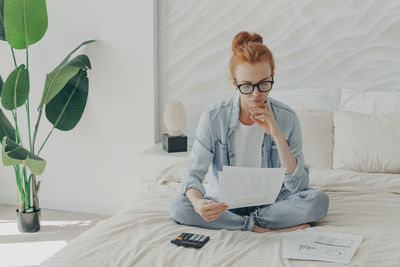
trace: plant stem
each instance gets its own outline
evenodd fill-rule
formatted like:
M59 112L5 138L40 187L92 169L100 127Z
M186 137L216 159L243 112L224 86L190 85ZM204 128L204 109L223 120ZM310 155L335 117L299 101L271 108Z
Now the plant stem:
M27 33L28 32L27 28L26 7L26 2L25 0L23 1L24 9L24 18L25 36L26 56L26 68L28 71L29 67L29 51L28 49L29 45ZM34 150L31 139L30 115L29 106L29 96L28 94L28 98L25 104L27 115L28 132L29 138L29 142L30 150L33 154L34 153L33 148ZM28 198L27 205L30 209L30 201L31 193L30 195L31 187L31 181L32 173L27 183ZM36 182L34 177L33 181L32 190L33 196L32 201L36 196ZM26 178L26 167L24 163L24 175ZM35 204L34 200L32 204Z
M43 147L47 141L54 129L54 127L53 127L49 134L47 136L44 142L40 148L37 154L39 156L40 153Z
M24 202L25 198L25 189L26 188L22 188L22 186L21 184L21 189L22 189L21 192L21 203L18 205L20 205ZM21 180L21 178L20 165L18 164L16 165L17 175L17 179L20 180ZM27 206L21 206L22 210L20 209L19 208L19 212L25 212L26 208L25 207ZM26 186L25 182L24 184L24 187ZM21 182L19 183L23 184Z
M15 165L14 165L16 176L17 183L18 187L18 195L19 205L21 205L25 198L26 194L25 190L26 188L26 182L24 178L24 187L22 187L21 177L20 168L19 164ZM15 135L16 143L19 144L19 142L22 146L22 141L20 135L18 127L17 118L17 114L16 109L14 114L14 110L12 110L13 118L14 116L15 128ZM27 202L25 200L25 208Z
M17 186L18 188L17 192L19 205L18 205L20 209L20 207L23 202L26 196L24 188L25 186L26 189L26 184L24 180L24 186L24 187L23 187L21 179L20 167L18 163L17 165L13 165L16 177ZM15 134L16 143L19 143L21 140L21 146L22 144L22 140L19 131L17 121L17 113L15 109L15 115L13 110L12 109L12 113L15 123L16 127ZM17 64L14 51L12 47L10 45L11 53L12 51L13 60L15 68L17 68ZM23 212L25 210L19 210L19 212ZM29 122L29 118L28 116L28 120ZM21 208L25 208L23 207L21 207ZM27 203L26 201L25 204Z
M27 114L28 133L29 137L29 142L30 150L33 154L33 150L31 138L31 133L30 118L29 101L29 96L27 100L25 103L26 110Z
M24 197L24 194L19 173L18 168L17 170L17 165L13 165L15 172L17 184L18 190L17 189L18 195L18 199L19 205L21 205L23 201Z
M26 167L25 163L23 166L23 173L25 188L25 209L28 210L31 208L30 205L30 196L31 198L30 190L31 192L30 184L27 178Z
M28 49L28 45L26 48L26 68L28 69L29 56Z
M12 110L13 117L14 117L16 136L16 143L21 145L22 146L23 146L22 141L19 130L17 120L17 113L16 109L14 114L14 110Z
M23 7L24 23L25 39L26 55L26 68L28 68L28 49L29 45L28 38L27 32L28 33L27 25L26 8L26 0L23 0Z
M39 111L39 113L37 121L35 127L34 135L33 136L32 149L32 153L34 153L34 150L36 138L37 134L40 121L42 113L42 108L40 108Z
M10 47L13 57L15 68L17 68L17 65L14 52L13 48L10 46Z
M29 102L29 97L28 95L27 102L26 100L25 104L27 115L28 130L29 140L30 151L33 152L32 144L31 139L31 134L30 119ZM27 39L26 41L26 69L28 70L29 55L28 48Z

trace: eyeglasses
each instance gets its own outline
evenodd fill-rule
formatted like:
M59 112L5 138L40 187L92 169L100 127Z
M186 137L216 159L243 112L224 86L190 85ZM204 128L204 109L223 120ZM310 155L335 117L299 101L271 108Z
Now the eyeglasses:
M273 78L272 81L263 81L257 84L242 84L238 85L236 79L236 77L234 80L236 85L241 93L244 94L251 94L254 90L255 87L257 87L260 92L268 92L271 90L274 83L274 82Z

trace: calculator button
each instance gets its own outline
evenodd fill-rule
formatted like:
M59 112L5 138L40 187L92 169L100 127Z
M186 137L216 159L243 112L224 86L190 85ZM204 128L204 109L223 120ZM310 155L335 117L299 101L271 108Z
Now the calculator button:
M193 234L189 240L194 240L195 239L197 235Z
M183 237L185 241L186 240L190 237L190 234L187 234Z
M199 235L193 240L195 241L197 241L203 236Z
M206 238L206 236L202 236L200 240L199 241L199 242L203 242Z

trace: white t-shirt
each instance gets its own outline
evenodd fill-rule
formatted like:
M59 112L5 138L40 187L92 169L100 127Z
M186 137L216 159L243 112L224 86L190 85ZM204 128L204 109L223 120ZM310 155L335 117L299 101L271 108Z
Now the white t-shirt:
M239 125L235 132L235 136L236 156L235 154L236 162L235 166L246 167L262 167L261 156L261 148L263 140L264 134L264 130L259 127L257 123L253 123L252 125L244 125L239 119Z

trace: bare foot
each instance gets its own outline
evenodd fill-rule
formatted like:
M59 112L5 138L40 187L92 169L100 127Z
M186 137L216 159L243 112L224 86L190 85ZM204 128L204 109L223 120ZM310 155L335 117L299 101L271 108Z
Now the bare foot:
M279 229L275 229L263 228L256 225L255 224L252 231L255 232L259 233L270 232L287 232L294 231L298 229L305 229L310 227L310 225L308 224L301 224L303 225L299 225L291 227Z

